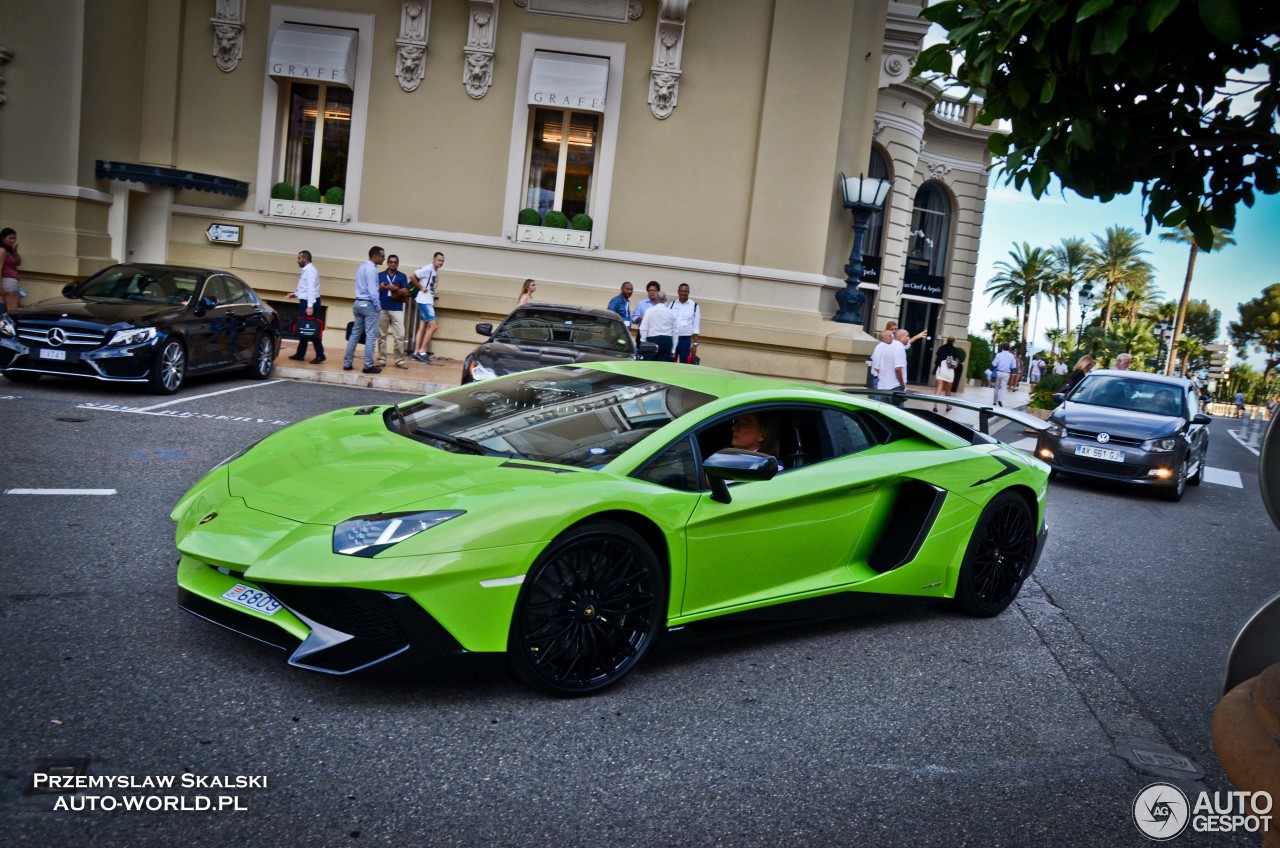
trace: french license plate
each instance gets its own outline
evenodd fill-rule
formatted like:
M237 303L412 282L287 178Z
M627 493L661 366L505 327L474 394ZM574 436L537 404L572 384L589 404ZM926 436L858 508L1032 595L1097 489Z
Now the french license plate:
M1080 444L1075 446L1075 455L1115 462L1124 462L1124 451Z
M268 615L273 615L282 608L282 604L265 591L238 583L222 594L222 598L256 611Z
M38 352L39 357L44 359L53 360L65 361L67 357L66 351L49 349L40 349Z

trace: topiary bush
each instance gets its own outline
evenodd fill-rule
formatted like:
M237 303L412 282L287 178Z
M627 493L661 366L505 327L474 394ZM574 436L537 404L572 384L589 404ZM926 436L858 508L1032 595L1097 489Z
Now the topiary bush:
M545 226L553 228L569 228L569 221L566 215L562 212L558 210L552 210L547 213L544 222Z
M540 214L535 208L526 208L519 211L518 224L522 226L540 226L543 222Z
M292 200L296 198L295 190L292 184L285 182L280 182L273 185L270 191L271 199Z
M989 343L986 339L968 333L968 340L970 344L970 354L968 360L967 376L971 378L985 377L985 373L990 367L995 356Z
M319 189L313 185L308 184L301 187L298 193L298 200L303 202L318 203L322 200Z
M324 203L334 205L343 205L345 197L345 193L343 188L337 186L333 186L324 193Z
M579 231L591 231L593 224L592 218L584 213L579 213L572 217L571 223L572 229Z

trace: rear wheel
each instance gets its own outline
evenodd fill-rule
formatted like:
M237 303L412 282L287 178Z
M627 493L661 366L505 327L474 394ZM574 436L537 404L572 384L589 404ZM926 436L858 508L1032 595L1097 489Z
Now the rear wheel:
M538 557L523 583L511 624L508 651L513 673L537 689L561 696L578 696L597 692L617 682L639 662L652 645L665 618L665 580L656 556L640 535L616 521L596 521L573 528L554 542Z
M985 507L976 524L967 549L958 580L955 599L957 606L968 614L985 617L993 616L1003 611L1016 597L1032 565L1036 543L1034 516L1026 501L1015 493L1005 491L999 494Z
M273 369L276 352L272 337L268 333L264 333L259 336L255 345L254 357L248 368L248 375L254 379L268 379Z
M150 379L150 386L153 392L160 394L172 394L178 391L185 379L187 362L182 342L172 338L163 343L155 358Z

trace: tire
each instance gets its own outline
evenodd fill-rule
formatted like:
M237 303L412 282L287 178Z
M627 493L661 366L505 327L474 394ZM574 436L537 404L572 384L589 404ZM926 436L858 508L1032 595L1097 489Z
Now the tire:
M33 383L40 379L42 375L38 373L19 371L8 371L4 373L4 377L12 382L21 383Z
M150 379L151 390L158 394L174 394L180 389L185 379L187 363L185 350L181 342L171 337L163 343L155 358Z
M665 621L667 595L663 572L653 551L637 533L614 521L594 521L571 529L550 544L537 559L525 579L513 614L507 652L513 673L536 689L565 698L600 692L625 676L648 652Z
M1203 482L1204 470L1207 459L1207 449L1201 456L1195 475L1187 479L1190 485L1198 486Z
M253 359L247 369L248 375L251 379L265 380L272 374L276 352L274 342L270 334L262 333L258 338L255 344Z
M1051 467L1048 474L1048 479L1051 481L1058 479L1060 475L1058 469Z
M1185 492L1188 480L1187 472L1189 463L1188 459L1184 458L1183 462L1180 464L1172 485L1161 489L1161 496L1166 500L1173 502L1181 501Z
M968 545L957 583L955 603L965 613L980 617L994 616L1005 610L1016 597L1031 569L1036 547L1036 534L1033 514L1023 497L1007 491L999 494L988 503L978 519Z

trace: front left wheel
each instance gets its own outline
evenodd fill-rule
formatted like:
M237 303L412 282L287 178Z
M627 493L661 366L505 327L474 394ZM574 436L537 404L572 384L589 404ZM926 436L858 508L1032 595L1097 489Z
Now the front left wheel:
M248 368L248 376L254 379L268 379L273 369L276 352L272 337L268 333L263 333L258 337L255 347L253 359Z
M999 494L987 504L976 523L959 575L955 598L957 606L966 613L982 617L994 616L1006 609L1018 594L1024 581L1031 571L1036 549L1036 532L1033 512L1025 500L1017 494L1006 491Z
M512 619L508 647L511 669L521 679L544 692L567 697L586 695L603 690L625 676L648 652L665 620L666 590L663 571L653 550L635 531L615 521L594 521L572 529L556 540L540 555L525 578Z
M178 391L185 379L187 364L185 350L181 342L176 339L170 338L162 345L155 358L150 379L150 386L153 392L160 394L172 394Z

